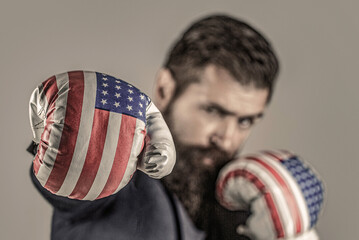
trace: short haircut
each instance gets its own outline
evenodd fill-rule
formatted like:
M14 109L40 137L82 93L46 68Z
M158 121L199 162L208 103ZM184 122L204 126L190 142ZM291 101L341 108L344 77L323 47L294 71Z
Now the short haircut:
M268 103L271 98L275 81L279 68L279 62L270 44L263 35L243 21L224 15L212 15L195 22L184 32L180 39L175 42L168 55L164 65L165 68L169 69L176 82L176 88L175 97L181 94L191 83L199 81L199 77L205 67L211 64L225 69L238 81L243 85L252 85L257 88L269 90Z

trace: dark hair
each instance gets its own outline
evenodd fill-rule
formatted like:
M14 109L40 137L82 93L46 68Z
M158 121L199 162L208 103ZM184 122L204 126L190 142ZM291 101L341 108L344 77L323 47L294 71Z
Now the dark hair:
M164 67L170 70L172 76L176 81L177 86L175 96L181 94L186 87L193 82L199 81L199 76L207 65L212 64L225 69L235 77L241 84L246 85L252 84L256 87L269 89L268 103L270 101L279 66L277 58L270 44L260 33L244 22L225 15L214 15L202 19L192 24L177 42L173 46L167 57Z

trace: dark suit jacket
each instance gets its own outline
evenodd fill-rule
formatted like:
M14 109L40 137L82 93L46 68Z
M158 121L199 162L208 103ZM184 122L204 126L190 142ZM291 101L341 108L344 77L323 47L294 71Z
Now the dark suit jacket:
M51 239L54 240L66 239L77 240L81 239L86 240L133 240L137 240L141 239L150 240L199 240L205 237L203 233L195 228L179 201L166 190L159 180L152 179L140 171L136 171L132 179L127 186L120 190L117 194L101 199L93 201L84 201L71 199L54 195L42 187L31 169L31 177L34 184L39 191L49 202L54 208L52 223Z

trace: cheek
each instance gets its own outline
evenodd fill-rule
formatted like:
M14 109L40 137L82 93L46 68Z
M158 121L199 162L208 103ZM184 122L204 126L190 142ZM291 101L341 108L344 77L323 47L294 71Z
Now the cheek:
M239 132L236 137L234 149L242 148L249 136L251 132L251 130L247 130L243 131L243 130Z
M187 108L187 109L183 111L179 111L179 108L174 108L176 109L173 113L172 118L173 116L173 134L175 134L177 139L186 144L198 145L205 146L208 142L208 137L210 134L211 125L208 121L208 119L204 118L197 109L191 109Z

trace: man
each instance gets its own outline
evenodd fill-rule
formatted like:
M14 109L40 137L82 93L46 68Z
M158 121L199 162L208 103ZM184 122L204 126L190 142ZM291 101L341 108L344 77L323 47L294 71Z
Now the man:
M278 69L278 61L269 43L255 30L247 24L227 16L210 16L195 23L190 27L173 47L164 66L158 73L155 89L155 103L162 112L173 135L177 152L177 164L173 172L161 182L150 178L137 171L128 185L117 193L109 197L93 201L84 201L69 199L52 194L42 187L31 172L32 180L40 192L54 207L52 227L52 239L203 239L205 234L212 239L224 239L223 231L217 229L228 229L234 231L232 224L221 220L227 213L215 203L213 191L215 179L220 168L237 154L250 133L253 125L261 118L271 98L274 84ZM247 213L239 213L244 222Z
M176 146L178 159L174 171L163 180L165 186L179 198L197 227L210 233L219 223L218 218L213 215L213 211L216 205L214 198L214 185L216 177L220 168L238 153L251 131L254 124L260 120L271 98L275 79L278 69L278 62L273 51L267 41L256 31L247 24L225 16L213 16L195 23L174 46L167 60L163 69L159 72L156 87L156 97L157 105L163 113L172 133ZM242 221L246 220L243 215Z

